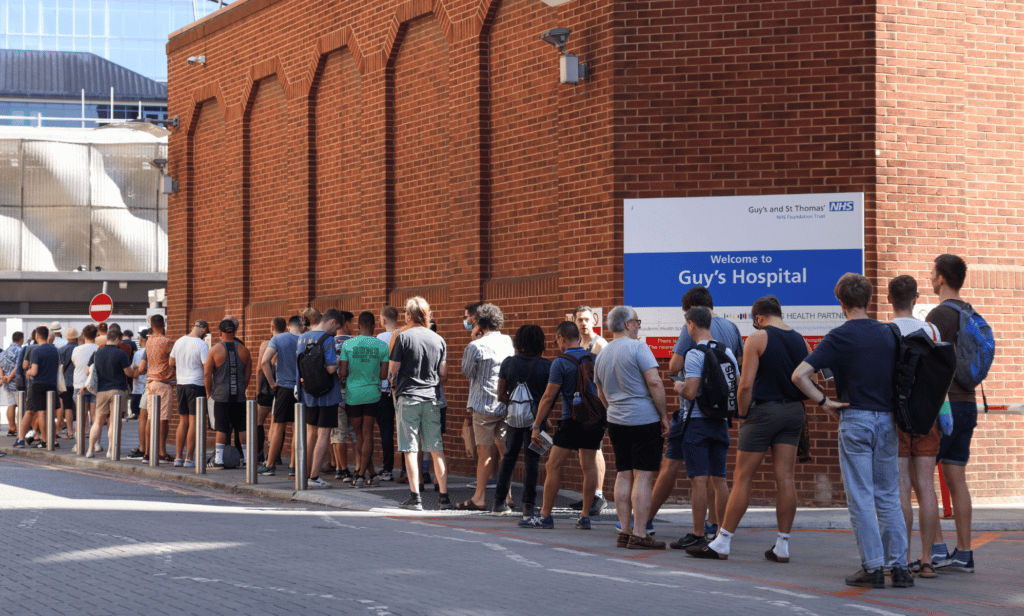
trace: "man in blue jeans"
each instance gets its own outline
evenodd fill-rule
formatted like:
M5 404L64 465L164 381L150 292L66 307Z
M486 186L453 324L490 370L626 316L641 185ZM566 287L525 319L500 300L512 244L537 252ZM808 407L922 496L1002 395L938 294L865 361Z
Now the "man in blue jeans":
M847 273L839 279L834 292L848 321L827 334L812 354L799 364L793 374L792 380L809 399L839 419L839 448L840 464L853 531L860 551L862 566L861 570L845 579L846 585L871 588L885 588L883 567L891 568L893 588L910 588L915 584L907 568L908 537L899 495L898 436L893 416L892 385L895 345L895 336L888 326L868 317L867 310L873 291L871 282L861 274ZM822 368L830 368L834 374L838 401L829 400L814 384L810 375Z
M972 436L977 423L977 404L974 390L965 390L954 379L950 384L948 395L953 422L953 433L941 437L937 459L941 464L954 509L957 539L954 552L949 554L939 525L932 550L932 561L937 570L974 572L974 565L971 541L972 503L966 480L965 468L969 459ZM933 290L941 303L949 302L961 308L967 306L959 294L966 278L967 266L961 257L950 254L944 254L935 258L930 277ZM944 341L955 342L959 331L959 311L947 305L939 305L927 315L926 320L937 327Z

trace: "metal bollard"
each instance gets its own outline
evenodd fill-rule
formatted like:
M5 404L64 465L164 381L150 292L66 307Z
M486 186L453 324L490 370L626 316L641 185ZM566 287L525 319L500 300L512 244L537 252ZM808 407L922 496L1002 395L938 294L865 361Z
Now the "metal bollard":
M161 395L155 394L150 397L150 425L149 446L147 452L149 456L149 463L150 467L155 467L159 466L159 457L158 450L159 432Z
M303 491L307 489L307 467L305 405L301 403L296 403L295 408L294 439L295 443L294 461L296 472L295 477L296 481L295 487L296 491Z
M84 456L87 443L85 436L87 432L84 425L85 421L85 405L84 396L79 392L75 397L76 408L75 431L75 450L79 456Z
M115 394L113 398L114 407L108 420L110 422L111 434L108 445L112 461L120 461L120 454L122 426L121 410L122 398L122 394Z
M19 434L18 438L22 438L20 436L28 431L22 429L22 425L24 414L24 410L26 402L26 392L22 391L17 391L16 422Z
M257 422L257 402L254 400L247 401L246 418L246 441L245 445L246 463L246 483L252 485L258 484L257 471L258 466L256 458Z
M195 460L196 464L195 471L196 475L206 474L206 458L207 452L206 441L207 397L197 397L196 402L196 427Z
M55 411L57 392L48 390L46 400L46 419L47 423L46 432L46 447L47 451L53 451L55 447L54 439L55 435Z

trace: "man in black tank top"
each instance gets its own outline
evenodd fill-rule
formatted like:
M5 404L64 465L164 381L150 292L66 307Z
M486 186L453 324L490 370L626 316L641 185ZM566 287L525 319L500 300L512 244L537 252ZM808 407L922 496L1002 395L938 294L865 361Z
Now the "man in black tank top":
M780 304L776 297L769 296L756 300L751 311L755 332L746 339L741 375L737 395L737 416L741 420L732 488L718 535L707 545L687 548L687 554L700 558L726 559L730 551L730 542L749 504L752 479L769 449L772 453L777 493L776 509L779 526L776 543L765 552L765 558L774 562L789 563L788 543L796 510L796 495L794 477L796 454L805 418L803 402L805 395L792 383L791 376L795 368L809 354L810 349L803 337L784 323Z
M209 469L224 469L224 450L233 429L238 432L242 445L246 442L246 427L245 414L246 392L252 369L251 356L247 348L235 340L236 325L232 319L224 319L219 326L221 341L210 350L204 368L204 382L213 403L214 427L216 431L216 451L214 459L207 465Z

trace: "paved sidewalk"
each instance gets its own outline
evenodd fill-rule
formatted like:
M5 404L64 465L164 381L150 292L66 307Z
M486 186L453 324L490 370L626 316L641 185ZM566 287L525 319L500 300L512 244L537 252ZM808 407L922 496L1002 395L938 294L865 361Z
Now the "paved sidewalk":
M105 452L89 459L73 454L74 439L58 439L59 448L52 452L36 448L13 449L14 437L0 436L0 452L56 463L174 481L236 493L283 501L303 502L352 511L413 515L426 517L489 516L481 512L437 511L434 486L428 485L423 493L425 510L422 514L397 509L397 505L409 496L408 486L386 481L378 487L353 489L333 479L333 474L325 473L321 476L335 487L331 489L296 491L294 478L288 478L286 465L277 469L277 476L258 477L255 485L246 485L244 469L210 470L205 474L195 474L195 469L174 468L169 462L153 468L139 460L123 459L138 442L137 422L125 420L122 430L122 461L116 462L106 459ZM975 505L972 527L975 532L1024 531L1024 503ZM846 508L799 508L793 527L798 530L851 530ZM690 507L676 505L663 507L655 521L656 528L664 530L664 536L684 535L691 522ZM769 507L751 507L743 519L740 529L776 529L775 510ZM453 504L468 499L474 491L466 487L471 478L452 476L449 480L449 493ZM570 519L579 514L568 509L568 504L579 499L579 493L562 490L556 503L554 517ZM596 525L616 523L614 509L610 507L593 521ZM955 521L941 520L942 529L955 537ZM521 486L513 485L513 493L517 506L521 506ZM493 490L488 490L488 499L493 499ZM101 442L106 447L106 431ZM207 455L214 453L211 445Z

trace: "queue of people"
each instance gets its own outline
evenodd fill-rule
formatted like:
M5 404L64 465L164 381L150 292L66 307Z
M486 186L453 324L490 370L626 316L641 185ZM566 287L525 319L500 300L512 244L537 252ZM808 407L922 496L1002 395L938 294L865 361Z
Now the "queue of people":
M511 478L521 453L525 467L520 528L549 530L566 460L577 456L584 476L575 529L592 530L592 517L604 510L605 435L614 451L617 547L638 550L680 549L693 558L727 560L751 498L752 479L770 451L776 490L777 536L763 557L773 563L789 563L797 499L794 475L799 445L807 427L806 404L822 407L839 425L839 463L862 567L844 582L870 588L914 586L913 574L934 578L937 570L973 571L970 495L964 472L978 415L973 391L954 381L949 390L949 408L927 435L904 434L894 423L893 377L896 343L892 329L867 314L875 289L865 276L849 273L839 279L834 292L847 320L813 348L784 319L783 305L773 296L758 298L750 309L755 332L744 341L735 325L716 315L710 290L698 285L682 298L685 324L667 367L680 404L671 410L657 358L640 337L642 322L632 306L616 306L606 315L611 341L595 334L594 310L583 304L550 332L558 355L546 359L547 335L539 324L525 324L511 336L501 332L505 319L500 307L489 303L466 305L464 324L470 335L460 366L469 383L468 405L477 460L473 496L460 503L450 502L443 435L446 430L447 343L436 331L429 304L421 297L409 298L401 311L391 306L357 315L332 308L273 320L271 336L254 357L238 336L239 321L229 315L218 324L220 342L209 345L210 324L197 320L189 334L171 342L161 315L152 316L136 350L125 344L120 326L70 328L60 349L45 325L32 331L33 346L18 331L0 358L0 404L6 405L15 447L27 447L43 432L39 412L63 375L69 393L82 393L92 425L87 456L98 452L103 425L131 410L139 414L140 444L128 457L146 459L152 454L177 466L225 469L232 439L258 438L258 452L259 475L274 476L296 401L306 405L307 459L289 461L289 476L297 464L306 464L310 490L333 487L321 475L332 468L340 483L356 489L402 478L411 491L402 508L423 510L422 491L432 468L440 509L512 513ZM967 267L962 258L947 254L935 258L929 283L942 302L923 322L911 316L919 292L913 276L898 276L889 283L887 298L902 336L921 330L934 341L957 342ZM693 514L693 527L669 546L654 537L653 519L672 491L682 466L687 470ZM942 538L932 477L941 462L956 508L957 544L950 554ZM197 398L210 396L217 448L208 462L194 459ZM269 434L245 434L244 405L252 371L258 372L260 414L273 419ZM911 562L912 490L920 503L921 557ZM533 422L510 427L505 418L510 404L522 404L525 395ZM740 422L730 490L727 462L732 421ZM160 421L159 451L146 451L148 421ZM180 415L174 457L166 450L171 413ZM27 392L21 425L14 423L15 391ZM374 469L374 425L384 452L381 469ZM542 502L537 501L539 466L546 453ZM836 400L823 393L824 375L834 379ZM151 395L160 395L160 408L148 408ZM486 491L493 477L495 489L490 502ZM122 408L113 408L114 395L121 394ZM58 414L71 430L72 415Z

